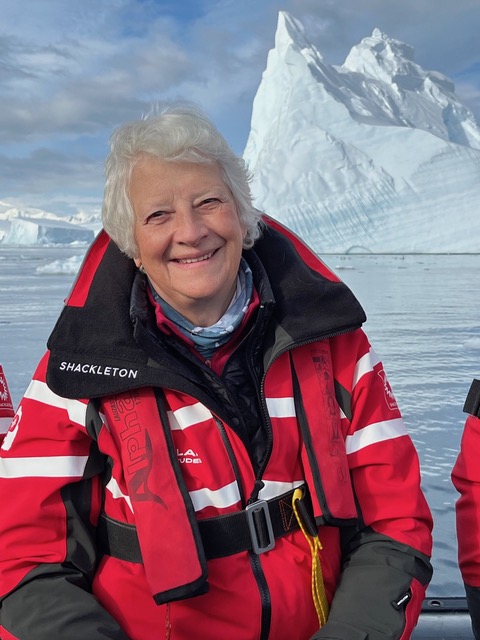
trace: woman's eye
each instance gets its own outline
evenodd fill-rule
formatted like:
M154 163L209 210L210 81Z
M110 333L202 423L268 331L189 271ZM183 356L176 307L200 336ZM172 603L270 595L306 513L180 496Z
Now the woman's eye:
M164 217L165 217L165 212L163 211L158 211L151 213L146 219L146 223L151 222L158 221Z

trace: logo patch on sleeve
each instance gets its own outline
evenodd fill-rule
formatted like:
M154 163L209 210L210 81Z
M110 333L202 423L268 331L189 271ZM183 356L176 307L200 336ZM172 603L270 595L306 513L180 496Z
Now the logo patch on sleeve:
M387 378L385 371L383 369L377 373L381 379L383 384L384 393L384 397L387 405L390 410L398 409L398 405L390 385Z

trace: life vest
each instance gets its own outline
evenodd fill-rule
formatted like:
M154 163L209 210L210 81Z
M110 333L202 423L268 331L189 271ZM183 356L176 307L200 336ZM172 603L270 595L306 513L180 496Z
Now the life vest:
M264 397L272 432L272 448L259 485L244 445L233 429L223 422L195 398L173 390L138 389L104 399L99 412L105 416L104 424L94 428L100 449L112 459L112 478L107 485L103 529L110 555L143 562L148 583L155 600L159 604L205 593L208 587L207 560L201 530L220 519L243 512L252 498L255 504L276 500L281 518L293 521L291 503L282 505L281 499L300 485L308 485L315 524L351 524L357 522L357 513L348 467L338 405L336 401L328 340L285 353L276 360L266 375ZM130 554L132 536L140 551Z

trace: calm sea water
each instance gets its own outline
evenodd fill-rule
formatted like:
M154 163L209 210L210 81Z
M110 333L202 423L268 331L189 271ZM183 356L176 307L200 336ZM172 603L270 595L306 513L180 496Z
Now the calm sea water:
M477 298L477 274L480 267L480 255L368 256L325 257L325 260L354 291L366 310L368 318L365 328L373 345L382 359L408 428L419 453L423 477L423 487L433 513L435 523L433 560L435 572L429 591L431 596L464 595L457 563L454 510L457 494L451 483L450 474L457 455L465 417L461 410L472 379L480 376L480 310Z
M417 256L349 255L345 256L323 256L324 261L352 288L367 312L368 320L365 328L373 345L383 362L408 427L419 452L423 476L423 486L435 518L434 568L435 574L429 590L431 596L464 595L456 561L454 505L457 496L450 480L450 473L457 454L465 417L461 409L472 378L480 376L480 320L477 283L480 266L480 255L427 255ZM0 362L4 367L14 402L18 403L38 360L44 352L46 340L75 277L72 273L42 273L37 270L58 260L59 272L69 258L83 254L83 248L24 248L2 247L0 251Z

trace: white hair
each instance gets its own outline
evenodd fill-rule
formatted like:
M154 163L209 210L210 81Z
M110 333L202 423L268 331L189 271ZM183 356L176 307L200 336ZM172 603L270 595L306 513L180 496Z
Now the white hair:
M125 124L117 128L111 136L111 149L105 163L106 179L102 210L103 225L107 233L124 253L133 258L138 257L138 249L134 232L135 216L129 197L129 186L133 168L138 159L147 154L164 161L181 161L199 163L215 163L219 166L224 180L233 195L240 221L246 229L244 248L251 248L260 234L261 213L253 206L249 183L251 175L244 161L233 152L226 141L211 122L194 106L188 105L170 104L157 109L142 119Z

